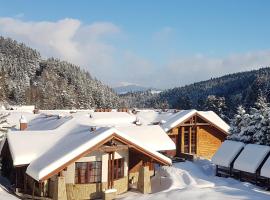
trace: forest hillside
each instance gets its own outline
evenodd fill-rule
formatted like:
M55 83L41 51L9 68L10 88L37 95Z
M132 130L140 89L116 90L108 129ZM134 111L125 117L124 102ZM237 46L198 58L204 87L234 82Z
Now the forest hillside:
M0 37L0 101L10 104L22 105L27 104L36 105L37 108L46 109L70 109L72 108L83 109L99 107L107 108L118 107L120 100L119 98L112 89L91 76L89 72L83 70L78 66L72 64L65 61L61 61L55 58L43 59L38 51L30 48L23 44L9 38Z

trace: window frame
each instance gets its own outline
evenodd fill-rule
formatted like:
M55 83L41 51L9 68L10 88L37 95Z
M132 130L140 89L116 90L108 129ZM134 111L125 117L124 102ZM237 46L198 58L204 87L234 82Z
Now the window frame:
M114 159L114 164L113 175L113 179L116 180L123 178L124 178L125 168L125 160L124 158L120 158L118 159Z
M102 161L91 161L89 162L75 162L75 174L74 179L75 184L88 184L101 183L102 181ZM83 182L82 180L83 178ZM81 167L78 167L79 166Z

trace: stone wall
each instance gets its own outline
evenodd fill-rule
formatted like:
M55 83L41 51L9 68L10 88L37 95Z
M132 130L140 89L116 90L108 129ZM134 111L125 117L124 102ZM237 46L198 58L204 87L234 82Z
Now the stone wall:
M139 175L139 171L137 172L135 172L129 173L129 180L128 180L130 184L132 184L136 189L137 187L138 179ZM154 175L154 170L151 170L149 171L150 177Z
M151 188L150 173L149 168L148 166L144 166L143 168L143 165L140 169L139 174L137 187L140 192L144 194L151 193Z
M67 199L70 200L77 200L88 199L92 199L101 198L102 196L102 191L107 187L102 183L97 183L95 184L66 184L67 195Z
M66 183L67 196L67 200L74 200L91 199L102 198L102 191L106 190L107 188L107 183L103 183L85 184L72 184L68 183L67 185ZM126 192L128 189L128 178L127 176L125 177L114 181L114 187L117 191L117 194L120 194Z
M117 194L121 194L127 191L128 189L128 178L127 176L125 177L114 181L114 188L117 189Z
M67 193L65 181L65 177L58 177L56 182L57 186L56 190L54 192L53 196L53 200L67 200Z

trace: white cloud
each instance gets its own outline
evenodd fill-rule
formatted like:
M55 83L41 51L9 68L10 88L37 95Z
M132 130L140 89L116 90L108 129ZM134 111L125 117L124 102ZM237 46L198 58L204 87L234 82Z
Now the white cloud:
M241 71L248 70L270 65L270 50L266 50L228 55L223 57L210 57L203 54L199 54L190 56L175 56L163 61L164 64L159 63L144 56L139 56L133 51L131 46L128 50L120 47L120 43L113 43L118 39L123 37L123 31L116 25L109 22L97 22L89 24L83 24L80 20L68 18L53 22L49 21L26 21L16 18L0 18L0 35L4 35L25 43L31 47L35 48L41 52L42 56L54 56L80 65L90 71L90 73L109 84L117 85L122 82L135 83L139 85L152 86L158 88L165 88L183 85L230 73ZM169 27L165 27L158 32L154 34L153 39L160 41L170 39L173 29ZM128 40L123 41L127 43L123 46L128 46ZM143 43L141 48L146 48Z
M102 69L104 70L113 63L113 55L115 48L106 41L105 38L119 33L122 31L115 25L108 22L98 22L88 25L82 24L79 20L67 18L55 22L43 21L36 22L32 21L23 21L19 19L11 18L0 18L0 34L6 36L10 37L26 44L40 51L42 55L48 57L53 56L81 65L85 67L96 76L102 75Z
M231 73L250 70L255 69L262 67L270 66L270 50L263 51L257 51L239 54L233 54L228 56L222 57L209 57L201 54L188 57L182 57L172 58L163 68L162 74L164 75L160 80L160 82L167 80L167 86L171 87L179 85L183 85L216 77Z

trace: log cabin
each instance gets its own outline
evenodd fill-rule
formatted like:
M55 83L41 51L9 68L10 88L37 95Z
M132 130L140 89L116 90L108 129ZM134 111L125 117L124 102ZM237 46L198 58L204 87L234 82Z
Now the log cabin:
M26 119L22 117L21 124L18 130L10 131L8 134L1 152L3 170L3 174L12 182L17 193L25 197L29 197L37 198L41 197L55 200L90 199L95 199L99 198L108 199L112 199L117 195L126 192L130 188L134 188L143 193L147 193L151 192L150 178L154 173L154 164L163 165L171 165L171 159L160 153L162 151L171 150L175 149L175 145L162 128L158 125L148 126L137 126L133 123L135 117L125 112L113 112L107 113L100 113L82 114L76 113L66 117L57 117L40 114L34 119L26 125Z
M171 151L166 151L166 154L172 157L182 157L186 158L201 157L210 159L215 153L218 149L223 141L227 138L229 127L229 125L224 121L215 113L212 111L183 110L182 110L168 118L161 126L165 130L176 145L176 149Z

